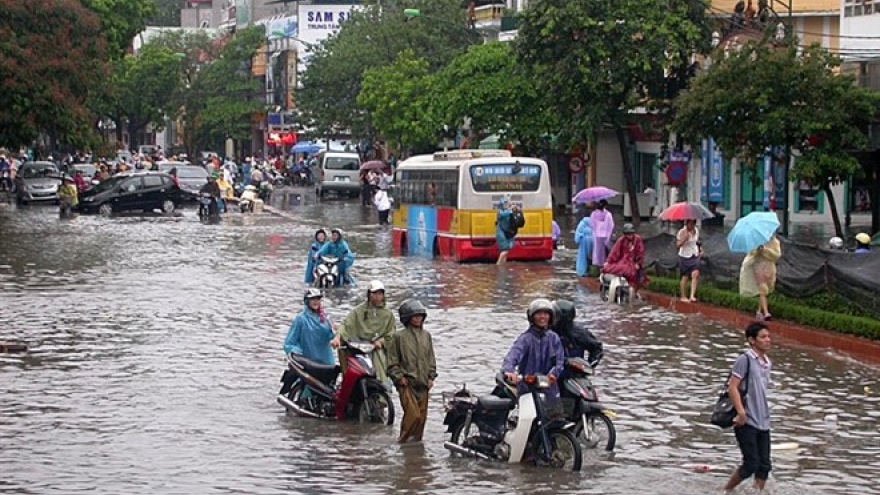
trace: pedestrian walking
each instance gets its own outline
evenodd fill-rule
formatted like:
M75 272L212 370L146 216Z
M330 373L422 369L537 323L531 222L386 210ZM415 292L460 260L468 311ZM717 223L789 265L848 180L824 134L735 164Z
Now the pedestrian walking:
M754 475L755 486L759 493L763 491L769 474L772 468L770 455L771 451L770 416L768 402L766 397L772 364L767 354L771 346L771 340L769 330L764 322L754 322L745 329L745 336L750 348L735 360L728 385L728 394L737 414L734 420L734 433L742 455L742 462L738 469L732 474L725 487L725 492L729 493L741 483ZM740 385L744 381L745 399L740 390Z
M604 199L599 201L590 216L589 225L593 233L594 239L592 253L592 263L600 267L604 265L606 260L610 245L610 241L615 225L612 214L606 210L608 203Z
M405 326L404 330L395 334L387 353L388 365L387 371L389 376L397 388L400 398L401 407L404 413L398 443L405 443L410 440L421 442L426 423L429 398L429 393L437 376L436 363L431 336L423 327L427 314L427 309L419 300L411 299L402 303L399 309L400 322Z
M759 296L759 304L756 318L762 321L771 319L772 317L769 311L768 296L775 288L777 271L776 263L781 256L781 243L774 235L768 242L749 252L742 262L740 273L740 282L739 287L740 295L747 297Z
M696 226L696 220L689 219L685 221L685 226L679 230L676 236L676 245L678 249L680 281L680 300L684 302L697 302L696 293L700 272L699 270L702 252L699 240L700 231ZM690 295L689 298L686 291L688 277L691 281L690 286Z
M379 222L380 225L389 225L389 216L393 199L388 194L387 190L381 188L374 194L373 201L377 209Z

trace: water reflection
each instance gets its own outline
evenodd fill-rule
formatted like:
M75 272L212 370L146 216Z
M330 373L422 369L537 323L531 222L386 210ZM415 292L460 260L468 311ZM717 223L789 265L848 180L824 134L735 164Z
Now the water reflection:
M708 425L707 409L743 342L740 331L645 306L626 308L607 305L573 281L573 251L560 251L554 264L464 265L420 259L390 257L389 231L375 224L375 212L347 202L331 202L319 207L306 195L300 204L288 204L284 215L229 215L218 225L201 225L190 210L182 218L112 219L81 217L74 222L58 222L53 209L0 207L0 266L2 339L29 342L32 353L0 356L0 432L2 436L0 493L191 493L511 493L701 494L718 492L739 454L731 435ZM301 307L302 269L314 229L342 226L356 254L358 280L383 279L392 308L408 297L419 297L431 308L426 327L433 333L440 372L436 392L467 384L476 393L489 392L493 375L512 341L526 328L525 307L536 296L573 298L581 318L605 341L606 357L595 378L601 396L618 414L618 448L614 454L590 453L583 473L559 473L450 457L441 445L445 438L439 393L432 398L425 444L401 447L394 443L396 429L324 422L288 417L273 400L283 366L280 345L292 317ZM775 442L797 442L797 450L774 452L773 493L880 493L873 483L880 471L878 371L821 351L781 345L775 349L772 400ZM339 319L364 298L362 285L331 292L325 300L332 318ZM695 473L689 464L711 465L709 473Z

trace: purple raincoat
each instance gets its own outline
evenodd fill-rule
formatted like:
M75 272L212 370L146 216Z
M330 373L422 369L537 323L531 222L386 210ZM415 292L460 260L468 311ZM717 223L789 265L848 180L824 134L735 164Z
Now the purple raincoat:
M549 329L542 331L532 325L528 330L518 337L504 359L502 366L502 372L518 373L522 375L537 374L553 375L557 378L561 377L564 367L565 352L560 339L556 333ZM558 394L558 390L554 384L553 395ZM521 382L519 389L521 393L525 388Z

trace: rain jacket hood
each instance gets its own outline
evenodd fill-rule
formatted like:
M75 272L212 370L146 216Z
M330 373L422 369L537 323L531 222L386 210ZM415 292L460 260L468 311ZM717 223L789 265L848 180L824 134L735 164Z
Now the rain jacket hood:
M292 323L284 343L284 352L300 354L309 359L328 365L335 365L335 358L330 343L334 336L331 323L321 306L317 312L312 311L306 303L303 311L298 314Z

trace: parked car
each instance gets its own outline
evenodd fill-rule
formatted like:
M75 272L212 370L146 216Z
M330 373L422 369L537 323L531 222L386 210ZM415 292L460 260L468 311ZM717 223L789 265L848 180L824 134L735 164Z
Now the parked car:
M83 213L98 213L108 216L121 212L140 211L149 212L158 209L165 213L171 213L181 205L183 198L181 190L169 174L158 172L119 173L83 193L80 198L79 211Z
M195 201L201 188L207 181L208 173L203 167L192 165L182 162L174 162L166 161L159 163L159 168L161 172L170 174L172 169L176 169L175 173L177 178L177 182L183 194L183 201Z
M91 180L98 170L98 168L96 165L89 163L73 163L75 164L66 165L64 172L72 177L74 176L77 171L81 172L84 178L91 183Z
M15 180L16 195L19 205L37 201L58 201L57 193L61 182L61 174L54 162L44 161L26 162L19 167Z

